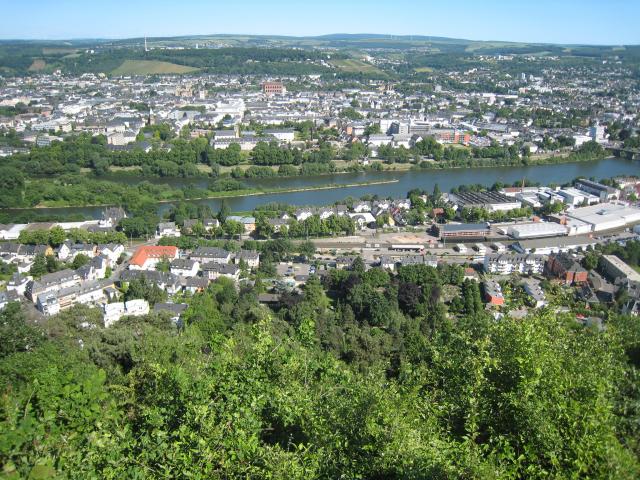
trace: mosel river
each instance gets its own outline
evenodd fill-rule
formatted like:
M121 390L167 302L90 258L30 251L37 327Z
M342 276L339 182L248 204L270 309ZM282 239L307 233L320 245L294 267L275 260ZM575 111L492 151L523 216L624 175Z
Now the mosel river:
M466 184L480 184L491 187L496 181L509 184L524 180L546 184L552 183L561 184L580 176L600 179L623 175L640 175L640 162L616 158L607 158L599 161L530 166L524 167L501 167L466 169L420 170L421 171L352 173L306 177L272 178L243 180L250 187L274 188L300 188L331 184L348 184L377 181L398 180L394 183L323 190L269 194L229 198L225 199L231 211L250 211L259 205L271 202L277 202L300 206L319 206L332 204L349 196L356 198L366 195L376 194L382 197L405 197L409 190L416 188L431 191L436 183L444 193L454 187ZM99 218L104 207L37 208L38 213L64 214L79 213L89 217ZM167 184L174 187L193 185L205 187L211 179L153 178L146 180L159 184ZM196 202L209 205L215 212L220 208L221 199L196 200ZM134 183L141 179L134 177L115 176L108 179ZM159 204L159 213L163 212L170 208L170 204Z

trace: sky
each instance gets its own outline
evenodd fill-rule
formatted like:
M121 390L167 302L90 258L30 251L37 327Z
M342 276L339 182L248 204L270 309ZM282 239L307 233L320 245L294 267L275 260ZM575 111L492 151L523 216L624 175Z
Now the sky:
M17 39L121 38L207 34L251 34L309 36L336 33L377 33L395 35L424 35L481 40L613 45L640 44L640 0L334 0L300 1L296 0L0 0L1 24L0 39Z

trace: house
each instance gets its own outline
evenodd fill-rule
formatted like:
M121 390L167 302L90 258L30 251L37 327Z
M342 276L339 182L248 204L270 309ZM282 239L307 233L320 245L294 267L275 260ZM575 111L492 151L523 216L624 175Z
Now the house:
M153 312L156 313L168 313L171 319L174 323L178 323L183 312L188 308L188 304L162 303L158 303L154 305Z
M312 209L306 208L302 208L304 209L299 209L295 211L294 215L297 221L301 222L311 217L314 213Z
M125 249L124 245L115 243L111 243L109 244L99 244L96 249L97 254L104 257L108 260L109 264L108 266L113 267L117 262L121 255L124 253Z
M145 300L139 299L135 299L127 302L122 302L106 304L103 305L103 318L106 329L117 321L124 316L138 316L147 315L149 312L149 303Z
M271 226L273 230L274 233L279 233L283 227L286 227L288 223L286 220L279 218L271 218L267 219L267 224Z
M254 251L242 250L235 255L236 264L238 264L243 261L250 268L259 268L259 260L260 256L258 252Z
M400 260L401 266L420 265L425 265L433 267L437 267L437 257L433 255L409 255L403 256Z
M102 228L113 228L117 226L121 220L127 217L124 209L120 207L109 207L103 211L102 216L100 220L98 225Z
M240 273L240 269L237 265L233 264L218 263L214 262L210 262L202 266L203 277L207 278L210 280L215 280L223 276L238 281Z
M26 290L28 283L33 279L28 276L24 276L19 273L14 273L10 280L7 282L6 288L8 292L14 292L21 297L25 295Z
M579 284L587 282L588 276L588 272L572 257L566 253L559 253L550 255L545 265L545 272L548 276L556 278L562 282L569 285L574 284Z
M9 303L13 302L17 302L21 301L21 296L18 295L16 291L0 291L0 310L3 310Z
M204 219L203 221L203 225L206 231L210 232L216 229L217 228L219 228L220 224L219 220L214 218L210 218L208 219Z
M191 253L190 258L195 261L198 261L201 265L206 263L215 262L213 263L228 264L231 260L232 256L230 252L226 250L220 248L214 247L200 247Z
M129 262L129 270L150 270L155 268L155 267L160 261L165 260L171 261L178 257L178 248L174 246L141 246L136 251Z
M183 285L184 291L193 294L200 292L206 289L209 283L208 278L200 277L189 277L184 280Z
M120 273L118 280L121 286L125 286L135 279L143 278L150 284L155 285L170 294L174 294L182 290L182 282L181 278L171 273L166 273L155 270L147 270L143 271L137 270L127 270Z
M371 202L365 201L360 201L353 204L353 211L357 213L370 212L371 212L372 208L372 206Z
M372 214L368 212L361 213L350 213L349 215L359 229L363 229L370 225L375 224L376 221Z
M162 222L164 223L159 223L156 232L156 238L169 237L180 237L181 233L177 226L176 226L175 222Z
M503 305L505 300L500 286L497 282L490 280L483 283L485 299L490 305L498 306Z
M85 282L67 287L56 291L51 291L40 294L37 298L36 306L43 314L48 316L55 315L64 309L69 308L76 304L85 304L96 303L104 300L105 297L103 285L98 282Z
M243 225L245 234L249 234L253 232L256 228L256 220L254 217L244 216L230 216L226 219L241 223Z
M199 220L195 219L185 219L183 223L183 225L181 231L186 234L190 234L193 233L193 229L199 222Z
M522 282L522 286L524 290L531 298L534 304L534 308L540 308L547 305L546 297L538 281L532 279L528 279Z
M391 257L386 255L381 255L379 263L380 263L380 267L384 269L394 271L396 266L396 260Z
M25 294L32 302L36 303L39 296L45 293L54 292L80 283L80 278L75 271L68 269L44 275L39 279L31 281L26 285Z
M350 269L355 259L355 257L336 257L335 261L335 265L337 269Z
M173 260L170 264L170 270L172 274L180 276L187 278L196 276L198 272L201 264L197 261L192 259L183 259L179 258Z

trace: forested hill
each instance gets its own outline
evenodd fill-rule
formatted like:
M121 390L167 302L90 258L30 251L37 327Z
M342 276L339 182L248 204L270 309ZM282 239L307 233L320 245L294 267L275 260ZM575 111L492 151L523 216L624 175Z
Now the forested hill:
M517 321L507 316L498 322L484 312L477 283L461 280L460 271L406 266L396 276L379 269L334 272L322 282L311 278L302 294L285 297L276 311L257 303L258 286L237 291L233 283L219 280L191 300L181 329L161 315L124 319L105 330L99 310L77 306L35 327L13 303L0 314L0 462L4 478L194 478L362 479L557 478L632 479L639 477L640 402L639 379L640 328L636 318L611 315L603 332L576 325L575 318L545 311ZM443 283L456 283L461 292L448 307L458 320L450 320L439 301Z
M376 71L356 63L363 74L383 79L399 73L403 76L416 75L415 69L444 67L454 70L473 68L475 59L483 55L513 55L517 57L529 56L543 61L548 58L559 59L575 63L586 62L619 61L636 65L640 64L640 47L632 45L622 46L559 45L531 43L476 41L423 36L359 35L338 34L313 37L259 36L253 35L214 35L149 38L146 52L144 37L118 40L25 41L14 40L0 41L0 75L6 76L50 73L58 70L68 74L96 73L115 74L171 74L194 73L295 75L331 73L346 76L355 68L331 68L340 65L340 60L348 59L357 60L370 56L385 60L377 66L383 71ZM126 64L126 69L118 69L126 62L166 62L157 65L141 64L136 65Z

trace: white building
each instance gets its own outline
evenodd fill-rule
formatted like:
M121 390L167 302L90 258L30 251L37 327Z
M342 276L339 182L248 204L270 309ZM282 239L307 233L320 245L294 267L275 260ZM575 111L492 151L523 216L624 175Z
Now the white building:
M484 265L484 269L487 273L503 275L508 275L513 273L526 274L539 274L543 272L544 266L544 256L540 255L528 254L513 255L507 254L490 254L485 256Z
M535 238L558 236L562 236L567 235L567 228L563 225L555 223L535 222L536 223L516 224L508 227L507 234L514 239Z

